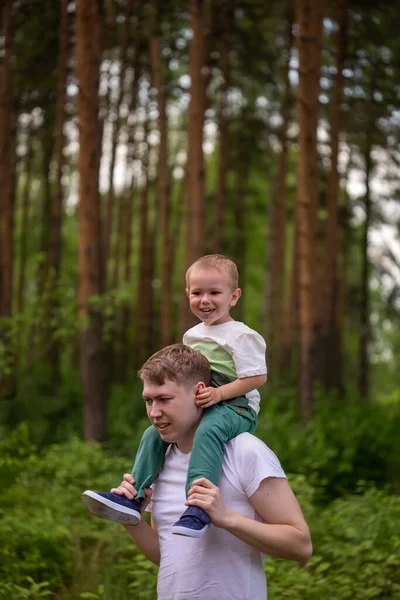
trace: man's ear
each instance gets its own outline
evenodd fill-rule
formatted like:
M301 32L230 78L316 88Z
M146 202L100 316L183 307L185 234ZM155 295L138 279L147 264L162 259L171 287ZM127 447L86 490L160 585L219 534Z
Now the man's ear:
M197 396L197 393L205 389L206 388L206 384L205 386L204 382L199 382L195 384L195 393Z
M230 303L231 306L235 306L240 297L241 297L242 291L240 288L238 288L232 293Z

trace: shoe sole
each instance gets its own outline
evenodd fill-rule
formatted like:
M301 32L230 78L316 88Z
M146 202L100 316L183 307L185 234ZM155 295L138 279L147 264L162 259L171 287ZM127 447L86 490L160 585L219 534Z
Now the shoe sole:
M118 522L127 525L136 525L140 522L141 518L140 514L126 507L124 507L106 498L101 497L92 491L88 490L82 494L82 501L91 513L101 518Z
M172 531L173 534L187 537L198 538L202 537L209 527L209 525L207 525L200 530L189 529L184 527L178 526L173 526Z

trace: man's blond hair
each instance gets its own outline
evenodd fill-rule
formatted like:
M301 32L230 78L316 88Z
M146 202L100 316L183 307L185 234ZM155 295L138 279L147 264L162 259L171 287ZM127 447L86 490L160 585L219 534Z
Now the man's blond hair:
M157 385L163 385L166 380L172 381L179 385L188 386L201 381L208 387L211 382L211 370L208 360L197 350L195 350L183 344L174 344L161 349L150 357L138 372L138 376L144 381L147 381Z
M189 280L190 270L196 266L216 269L227 273L229 277L233 289L237 289L239 276L236 264L229 258L220 254L213 254L209 255L206 255L199 258L189 267L186 273L186 285L188 288Z

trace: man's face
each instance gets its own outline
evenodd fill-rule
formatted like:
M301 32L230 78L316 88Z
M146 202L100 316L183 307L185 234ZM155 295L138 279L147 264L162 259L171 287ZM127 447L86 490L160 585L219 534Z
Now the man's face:
M214 268L205 268L200 266L196 266L191 268L188 280L188 287L186 291L189 301L191 310L195 316L199 318L205 325L210 326L219 325L231 320L230 311L231 307L235 306L241 294L240 288L233 289L228 272Z
M145 401L148 418L159 433L162 440L169 443L176 443L181 451L186 453L191 451L194 434L203 412L195 403L195 393L205 387L203 383L184 385L168 380L161 385L144 380L143 385L143 397Z

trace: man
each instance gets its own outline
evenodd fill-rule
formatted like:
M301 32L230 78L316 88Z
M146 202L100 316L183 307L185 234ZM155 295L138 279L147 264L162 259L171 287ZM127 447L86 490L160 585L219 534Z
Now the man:
M149 560L160 566L157 587L159 600L265 600L267 592L263 562L264 554L305 563L312 554L310 534L301 510L277 458L259 439L248 433L242 434L227 443L222 472L218 487L203 477L192 484L187 501L185 491L186 476L194 435L202 416L202 409L196 403L196 395L210 384L210 370L208 362L199 352L179 343L159 351L148 360L139 372L143 385L143 397L146 403L147 415L163 441L170 444L163 467L151 491L146 489L147 510L151 511L151 527L142 518L137 526L124 525L138 547ZM196 515L196 507L205 510L211 519L211 525L203 537L195 539L172 534L172 528L186 503ZM110 491L132 499L136 493L133 476L126 474L120 486Z

